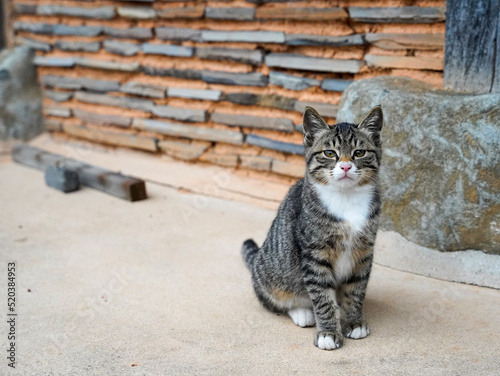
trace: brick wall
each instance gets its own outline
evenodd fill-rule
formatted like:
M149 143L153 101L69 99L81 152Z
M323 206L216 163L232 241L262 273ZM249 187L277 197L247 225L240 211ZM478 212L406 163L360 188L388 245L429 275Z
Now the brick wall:
M268 1L264 0L204 1L139 0L135 1L63 0L14 0L16 42L30 45L38 51L35 61L45 94L44 111L50 131L105 144L123 146L199 163L210 163L240 169L242 173L289 180L302 176L304 166L300 115L306 105L312 106L333 123L343 90L354 80L383 75L408 76L442 86L444 38L445 0L408 0Z

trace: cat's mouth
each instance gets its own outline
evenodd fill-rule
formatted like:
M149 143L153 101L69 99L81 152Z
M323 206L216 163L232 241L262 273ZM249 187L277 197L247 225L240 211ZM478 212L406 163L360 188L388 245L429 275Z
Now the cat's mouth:
M346 179L350 180L354 180L353 178L346 173L346 174L338 179L338 181L344 180Z

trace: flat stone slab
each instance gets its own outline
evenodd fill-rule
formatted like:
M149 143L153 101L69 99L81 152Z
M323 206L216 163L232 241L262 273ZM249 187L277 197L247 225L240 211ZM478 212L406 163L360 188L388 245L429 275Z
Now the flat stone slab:
M37 5L33 4L29 4L15 3L14 5L13 3L14 11L18 14L28 14L32 15L36 14L37 10Z
M302 145L295 144L278 141L252 134L248 134L244 141L250 145L258 146L263 148L282 152L290 154L304 155L304 146Z
M65 51L76 52L98 52L101 47L101 42L93 42L71 41L71 42L59 40L54 42L54 48Z
M29 47L34 50L48 52L52 51L52 45L49 43L36 40L30 38L26 38L17 36L16 35L15 40L17 44L21 44Z
M102 34L103 28L99 26L71 26L59 24L30 23L26 22L20 22L18 21L14 23L14 31L23 31L38 34L58 35L63 36L77 36L94 37Z
M500 254L500 198L498 194L500 186L500 156L497 151L500 147L500 94L474 95L454 94L437 90L428 84L407 78L379 77L354 82L344 93L337 118L338 122L356 122L375 105L380 104L384 112L385 125L382 131L383 153L381 176L384 194L381 229L398 232L407 239L422 246L443 251L480 250L489 253Z
M224 154L213 152L208 152L199 157L200 161L207 162L211 164L214 164L226 167L230 167L232 168L238 165L239 158L237 154Z
M82 89L82 84L80 79L70 77L51 75L45 75L40 77L40 81L43 86L51 87L55 87L65 89Z
M167 135L172 136L198 140L203 140L217 142L221 142L238 145L243 145L243 135L241 132L208 128L163 121L144 119L136 119L133 120L133 128L142 129Z
M405 7L349 7L348 9L350 17L353 21L369 23L428 23L445 22L445 7L429 7L407 6Z
M66 92L50 90L47 89L43 91L44 96L56 102L64 102L69 100L73 97L73 93L71 92Z
M75 63L80 66L97 69L108 70L112 70L130 72L137 72L142 68L138 62L129 63L101 60L86 58L76 58Z
M118 91L120 87L120 83L117 81L92 79L87 77L80 77L76 78L63 76L50 75L46 75L41 77L41 82L44 86L60 88L65 89L85 89L89 90L106 92L111 91Z
M262 50L253 50L232 48L216 47L196 47L196 56L203 59L218 60L223 61L225 60L239 62L254 65L258 65L262 64L264 54Z
M198 158L207 150L211 143L199 144L181 142L168 140L159 141L158 146L160 150L164 152L171 157L183 160L190 161L196 160Z
M219 31L203 30L201 33L201 37L202 41L207 42L242 42L265 43L285 43L285 35L283 32L267 31Z
M72 67L75 65L75 61L73 58L65 57L51 57L39 56L35 56L33 59L33 64L37 66L56 67L61 67L63 68Z
M222 84L234 85L251 86L257 86L262 87L267 85L268 80L267 76L260 73L255 72L249 73L239 73L216 71L201 71L201 79L207 83Z
M176 97L194 99L200 100L219 101L221 97L222 92L218 90L200 89L183 88L175 87L170 87L167 91L167 97Z
M40 15L51 16L69 16L83 18L98 19L102 19L109 20L115 17L115 11L114 7L109 6L88 8L54 5L38 5L36 9L36 14Z
M142 66L142 70L144 74L152 76L166 76L187 79L201 80L202 76L202 70L188 69L166 68L162 68L150 66Z
M330 117L336 117L338 110L338 105L320 102L304 101L297 101L295 104L295 111L302 113L304 112L306 107L313 107L321 116Z
M240 167L247 168L259 171L270 171L271 167L272 158L267 157L263 156L249 155L239 155L240 163Z
M161 27L156 27L155 29L157 38L164 40L184 41L186 40L197 41L201 41L201 35L202 31L200 30L185 28Z
M72 111L71 109L66 107L52 106L45 106L44 105L43 110L46 115L58 117L68 118L72 117Z
M189 57L193 56L193 48L181 46L164 44L158 44L146 43L142 45L142 50L144 54L155 54L168 56Z
M329 46L335 47L348 46L358 46L366 44L365 40L364 40L362 35L358 34L342 36L314 35L308 34L286 34L286 44L289 45Z
M115 146L119 146L142 150L153 152L157 152L157 139L152 137L147 137L139 135L114 132L101 129L92 128L68 123L63 125L64 132L75 137L82 138L94 142Z
M320 85L320 81L316 79L307 78L276 71L269 71L269 82L274 85L283 87L290 90L294 90L298 91L307 89L308 88L318 86Z
M274 159L272 162L271 171L282 175L291 176L298 178L303 178L305 171L305 164L303 165L298 164Z
M148 112L151 112L154 106L153 102L149 100L143 99L126 97L122 96L115 96L103 94L98 94L80 91L75 93L74 97L80 101L88 103L100 104L118 107L122 107L127 108L140 110Z
M328 8L310 7L295 7L269 8L261 7L256 9L256 19L279 20L325 21L344 20L348 18L348 14L343 8L337 7Z
M103 28L103 34L117 38L130 39L149 39L153 38L153 33L151 28L138 27L122 28L116 28L107 26Z
M209 19L231 20L244 21L250 21L255 19L255 8L231 7L217 7L215 8L211 7L207 7L205 11L205 17Z
M268 67L277 67L302 70L326 72L351 73L358 73L365 64L363 61L358 60L336 59L319 58L283 53L271 53L265 57L265 62Z
M444 59L439 57L419 56L389 56L373 55L367 54L364 58L368 65L383 68L417 69L423 69L439 71L443 71L444 65Z
M192 5L194 6L178 7L170 7L162 9L157 9L156 12L158 18L171 19L196 19L204 17L205 7L204 5Z
M70 26L59 24L54 24L52 30L52 34L56 35L65 36L78 36L93 37L98 36L103 32L103 28L99 26Z
M246 105L254 105L268 107L278 108L284 110L294 110L296 99L291 97L287 97L274 94L256 94L236 92L234 93L228 93L224 95L224 100L234 103Z
M330 91L343 92L353 81L354 80L333 79L324 79L321 83L321 87L323 90Z
M38 34L52 34L53 32L53 25L40 23L33 23L17 21L13 23L13 27L14 31L21 31Z
M92 112L79 109L74 109L73 112L74 116L86 123L98 125L112 125L126 128L130 126L133 120L129 117L120 116L116 115L109 115Z
M165 98L166 94L165 95L166 88L162 86L157 85L145 84L137 82L127 82L120 87L120 91L130 94L147 97L158 98Z
M115 54L126 56L132 56L137 54L141 50L141 46L137 44L128 42L124 42L110 39L106 39L103 43L104 49L109 52Z
M391 33L367 33L365 36L366 41L371 44L383 49L390 50L410 49L431 50L443 50L445 43L445 35L437 33L431 34L413 34Z
M204 110L185 108L176 107L164 105L157 105L152 108L152 113L160 117L168 118L177 120L181 121L194 122L206 122L207 118L207 112Z
M155 9L148 7L118 7L117 12L120 17L131 19L141 20L145 20L152 19L156 18L156 13Z
M217 112L213 112L210 119L214 122L234 126L248 127L251 128L268 129L285 132L294 132L295 128L292 120L284 118L273 118L244 115L232 114Z

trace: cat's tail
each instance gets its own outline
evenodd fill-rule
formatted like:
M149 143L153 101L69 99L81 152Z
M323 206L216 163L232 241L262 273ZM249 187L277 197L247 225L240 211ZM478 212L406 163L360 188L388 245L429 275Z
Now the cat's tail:
M257 245L253 239L249 239L245 241L244 242L242 248L242 254L245 262L247 266L250 270L252 270L252 266L256 255L259 249L258 245Z

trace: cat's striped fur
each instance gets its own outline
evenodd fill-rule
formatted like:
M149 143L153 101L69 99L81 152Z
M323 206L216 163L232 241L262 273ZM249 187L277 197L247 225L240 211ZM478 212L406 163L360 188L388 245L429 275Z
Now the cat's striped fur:
M255 293L264 306L273 312L288 313L298 326L317 326L314 344L322 349L331 350L342 346L344 336L356 339L363 338L369 334L367 323L363 320L362 308L373 259L373 250L381 208L381 200L378 175L381 158L381 145L380 134L383 123L382 109L377 105L359 125L344 123L328 126L314 109L307 107L303 119L306 168L305 176L291 188L281 205L265 241L260 249L253 240L245 241L242 249L244 260L251 271Z

